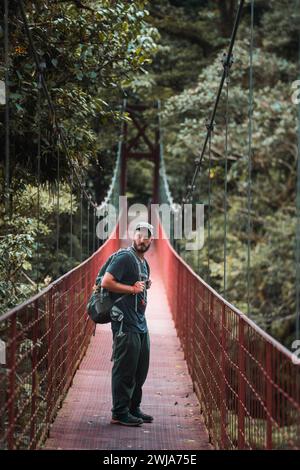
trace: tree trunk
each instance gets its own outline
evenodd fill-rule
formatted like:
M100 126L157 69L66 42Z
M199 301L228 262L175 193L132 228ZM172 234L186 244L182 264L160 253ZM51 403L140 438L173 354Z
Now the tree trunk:
M220 30L221 34L225 37L230 37L231 35L232 30L234 22L235 2L236 4L235 0L219 0L217 1L220 14Z

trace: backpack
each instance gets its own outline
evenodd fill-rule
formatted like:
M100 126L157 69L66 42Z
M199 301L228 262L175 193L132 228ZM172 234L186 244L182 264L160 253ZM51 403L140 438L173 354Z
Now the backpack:
M105 288L101 287L101 283L104 275L108 267L113 260L121 253L128 252L132 255L132 259L134 259L136 267L137 267L138 279L142 281L142 275L139 263L131 247L120 249L111 255L100 269L95 281L96 289L91 295L87 305L87 313L96 325L98 323L102 324L111 322L111 311L112 307L116 304L123 298L128 295L133 295L131 294L123 294L115 300L111 298L111 292ZM148 262L146 260L146 264L148 273L148 279L150 274L150 270ZM136 307L137 305L137 294L136 296Z

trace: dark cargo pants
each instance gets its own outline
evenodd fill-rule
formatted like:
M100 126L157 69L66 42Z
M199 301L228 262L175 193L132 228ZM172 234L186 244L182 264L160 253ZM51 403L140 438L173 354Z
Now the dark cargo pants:
M139 407L142 399L142 387L146 379L149 367L150 345L149 332L145 333L137 333L129 331L124 333L124 336L118 337L116 331L113 336L113 354L112 358L114 362L112 370L112 394L113 406L111 410L114 417L119 417L128 413L128 411L133 410Z

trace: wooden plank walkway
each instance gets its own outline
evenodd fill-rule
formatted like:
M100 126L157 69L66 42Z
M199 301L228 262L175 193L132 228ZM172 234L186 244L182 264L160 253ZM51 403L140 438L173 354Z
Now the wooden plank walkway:
M111 372L112 334L109 325L97 325L96 336L92 338L87 352L76 374L72 385L51 429L50 435L45 444L44 449L90 449L113 450L211 450L206 429L203 423L197 398L193 391L191 381L171 315L159 268L160 261L155 255L155 247L152 245L146 256L150 264L152 285L148 293L148 304L146 313L150 335L151 348L149 373L143 391L142 410L154 416L153 423L131 428L124 426L110 424L111 412Z

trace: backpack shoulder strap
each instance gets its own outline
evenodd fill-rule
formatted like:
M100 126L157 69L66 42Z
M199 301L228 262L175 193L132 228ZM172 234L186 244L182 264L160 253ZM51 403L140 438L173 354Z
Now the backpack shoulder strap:
M148 273L148 278L150 278L150 267L148 261L147 262L146 258L144 258L145 260L146 265Z
M139 262L136 257L136 256L133 251L131 247L128 247L127 250L128 252L131 256L132 260L133 260L136 267L137 268L138 278L140 280L142 279L141 270Z
M142 280L142 274L139 259L138 261L137 256L134 252L131 247L128 247L128 251L131 255L135 262L137 269L139 280ZM148 275L148 279L150 275L150 267L146 259L144 258L145 259Z

